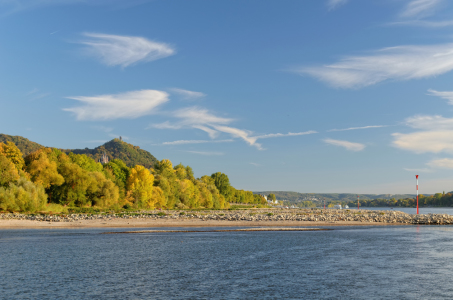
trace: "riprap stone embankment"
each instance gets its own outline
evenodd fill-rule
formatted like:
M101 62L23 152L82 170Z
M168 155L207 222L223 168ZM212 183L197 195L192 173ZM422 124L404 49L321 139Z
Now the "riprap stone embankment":
M197 211L177 211L173 210L161 211L142 211L122 213L82 214L34 214L4 213L0 214L0 220L29 220L51 222L72 222L84 220L104 220L106 221L116 219L140 219L159 220L166 219L189 220L197 220L206 221L211 220L234 221L302 221L332 223L343 221L369 223L419 224L432 225L440 225L453 224L453 216L445 214L438 214L416 215L408 214L398 211L345 210L295 209L252 209L248 210L239 210L231 211L227 210Z

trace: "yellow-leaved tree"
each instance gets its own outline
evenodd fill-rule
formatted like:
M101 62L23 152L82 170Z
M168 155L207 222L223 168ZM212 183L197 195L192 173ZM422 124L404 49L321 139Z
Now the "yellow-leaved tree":
M133 205L139 208L154 208L152 199L154 176L150 172L150 171L143 166L137 165L130 170L130 174L127 180L128 199L132 198Z
M8 141L6 144L2 143L0 143L0 155L4 155L9 160L13 163L18 170L22 170L24 166L24 160L21 152L16 146L13 142Z
M26 157L27 163L28 161L26 170L30 175L33 182L37 184L41 184L44 188L48 189L52 185L61 186L64 182L63 176L58 173L57 167L57 163L54 161L50 161L48 157L52 150L50 149L40 149L31 154Z

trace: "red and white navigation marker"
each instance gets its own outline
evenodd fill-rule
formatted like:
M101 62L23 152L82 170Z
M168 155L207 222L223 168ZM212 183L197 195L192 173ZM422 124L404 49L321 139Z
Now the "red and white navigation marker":
M416 194L417 192L416 196L416 200L417 204L416 202L417 208L417 214L419 214L419 207L418 200L419 196L418 187L418 179L419 175L416 175Z

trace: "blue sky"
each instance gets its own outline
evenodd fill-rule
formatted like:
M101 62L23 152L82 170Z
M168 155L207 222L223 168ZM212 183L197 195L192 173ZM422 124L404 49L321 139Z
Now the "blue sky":
M149 1L89 0L0 0L0 133L20 135L44 145L62 148L92 148L121 135L126 141L149 151L160 160L166 158L192 166L197 177L219 171L227 173L234 187L249 190L282 190L306 192L397 193L415 193L415 174L420 174L420 192L429 193L453 190L453 2L446 0L307 0L303 1L231 0L159 0Z

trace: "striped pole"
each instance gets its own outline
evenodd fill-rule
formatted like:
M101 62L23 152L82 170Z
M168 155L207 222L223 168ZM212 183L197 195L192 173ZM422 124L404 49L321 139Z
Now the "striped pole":
M358 203L358 211L360 209L359 200L359 195L357 195Z
M418 186L418 179L419 175L416 175L416 200L417 204L416 202L417 208L417 214L419 214L419 205L418 201L419 197Z

